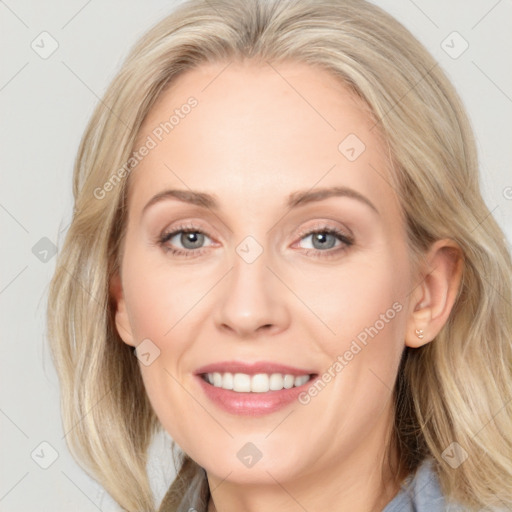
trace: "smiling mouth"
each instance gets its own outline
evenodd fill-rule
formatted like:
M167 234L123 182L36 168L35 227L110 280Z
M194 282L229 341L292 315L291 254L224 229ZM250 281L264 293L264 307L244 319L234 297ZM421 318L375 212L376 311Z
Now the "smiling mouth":
M299 387L304 385L316 376L316 374L295 375L280 373L273 373L269 374L265 373L252 374L224 372L214 372L212 373L204 373L200 375L203 380L214 387L241 393L265 393L271 391L280 391L284 389L290 389L294 387Z

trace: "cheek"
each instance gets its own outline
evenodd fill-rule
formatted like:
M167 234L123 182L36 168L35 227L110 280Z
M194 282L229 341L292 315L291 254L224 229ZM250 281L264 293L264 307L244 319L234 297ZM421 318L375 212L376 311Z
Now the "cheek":
M136 344L150 340L149 351L151 359L147 365L141 357L139 366L147 395L154 411L164 428L180 446L188 448L187 427L189 418L201 414L201 410L192 410L195 404L185 390L187 384L184 379L183 359L190 347L191 332L189 319L193 316L193 305L197 300L196 295L201 290L195 290L194 285L195 280L171 270L160 262L154 261L135 249L128 255L123 263L123 269L125 280L124 289L131 326ZM188 411L188 415L176 414L176 411Z
M183 319L189 320L194 314L194 308L206 291L204 271L199 276L196 269L172 268L168 261L154 250L149 252L136 248L131 253L126 255L123 265L125 295L132 329L136 338L136 342L146 338L153 340L162 351L168 349L166 341L180 327Z
M187 444L182 434L183 422L173 411L189 411L195 404L185 390L190 384L190 354L202 324L201 320L206 313L201 309L207 302L202 300L217 278L211 269L204 268L199 271L191 265L188 271L181 267L172 267L168 260L155 250L148 251L132 242L131 251L126 251L123 263L123 284L128 313L135 344L150 341L151 364L145 365L142 359L139 365L147 394L155 412L166 429L178 441ZM194 414L201 415L200 407Z
M332 428L333 435L340 436L342 432L356 444L361 435L369 431L389 404L403 348L406 323L406 298L408 291L408 266L400 253L382 250L365 256L358 256L337 270L316 274L314 279L300 283L300 291L310 300L308 304L323 321L310 317L307 327L321 349L325 363L321 377L325 387L320 383L318 390L310 388L301 401L310 411L312 416L321 417L327 428Z
M316 389L312 387L301 397L305 418L317 418L317 423L322 424L321 430L330 432L329 443L338 445L342 451L361 442L390 407L390 401L402 350L406 323L407 265L394 255L381 252L371 258L356 258L344 267L324 273L317 273L314 280L297 282L296 290L308 299L308 305L317 315L307 315L308 321L299 320L321 350L325 363L320 378L322 382Z
M380 251L365 257L357 255L338 267L325 268L315 272L314 279L307 277L307 273L298 274L305 276L295 282L297 294L303 297L313 315L308 315L310 325L316 325L316 338L322 341L324 352L330 355L332 359L341 353L350 349L354 341L365 349L366 357L373 353L377 359L390 351L394 353L400 348L405 330L405 315L400 313L405 310L405 300L407 293L407 265L395 253Z

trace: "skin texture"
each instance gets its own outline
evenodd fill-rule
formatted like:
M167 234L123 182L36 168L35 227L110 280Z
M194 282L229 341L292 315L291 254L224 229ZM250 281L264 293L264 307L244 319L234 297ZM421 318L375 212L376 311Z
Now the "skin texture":
M402 350L431 342L447 320L460 280L461 266L456 246L449 240L435 242L421 268L413 268L407 246L405 224L394 189L388 185L389 168L384 147L363 103L328 73L296 62L273 66L248 61L241 63L203 65L181 75L153 106L140 131L136 147L143 143L155 128L193 95L199 104L154 147L130 175L127 226L120 274L111 281L111 292L117 306L115 323L124 342L135 347L148 337L161 352L150 366L139 365L150 401L164 428L185 452L206 469L214 503L208 509L222 511L381 510L399 490L383 464L394 415L392 392ZM204 395L193 374L197 367L224 360L269 361L325 372L350 347L353 340L397 303L400 310L306 406L296 403L270 414L253 418L222 411ZM378 212L353 197L334 197L289 208L285 204L291 192L337 186L351 188L369 199ZM168 198L142 210L152 197L168 189L192 190L213 194L220 206L215 210ZM202 248L193 250L179 234L162 246L157 243L161 234L184 226L206 234ZM330 237L326 249L313 243L312 229L334 228L353 238L352 246ZM365 150L352 162L337 147L351 133L365 143ZM264 251L250 264L235 249L250 234ZM249 441L264 454L251 469L242 464L236 454ZM173 255L168 248L188 250L193 256ZM423 340L416 336L415 329L424 330Z

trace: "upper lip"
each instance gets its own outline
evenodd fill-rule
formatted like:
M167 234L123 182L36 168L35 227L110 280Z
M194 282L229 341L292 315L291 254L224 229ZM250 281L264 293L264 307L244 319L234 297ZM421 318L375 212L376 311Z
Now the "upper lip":
M228 372L233 373L242 373L252 375L262 373L270 374L275 373L288 374L296 376L307 375L316 373L308 369L299 368L272 362L262 361L253 362L231 361L224 361L220 362L215 362L201 367L196 370L197 375L217 372L222 373Z

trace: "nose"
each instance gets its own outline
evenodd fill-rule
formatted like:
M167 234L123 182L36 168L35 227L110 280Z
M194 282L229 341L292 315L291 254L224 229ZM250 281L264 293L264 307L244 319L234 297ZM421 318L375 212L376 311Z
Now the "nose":
M287 289L267 266L268 262L264 252L257 260L249 264L236 254L233 267L224 280L222 291L217 303L214 318L217 328L226 332L230 332L238 337L249 338L261 335L274 335L288 328L290 321L290 313L288 308L286 295Z

